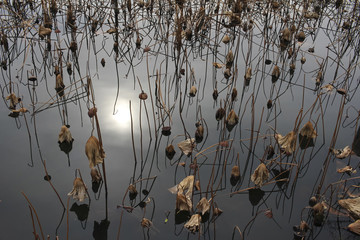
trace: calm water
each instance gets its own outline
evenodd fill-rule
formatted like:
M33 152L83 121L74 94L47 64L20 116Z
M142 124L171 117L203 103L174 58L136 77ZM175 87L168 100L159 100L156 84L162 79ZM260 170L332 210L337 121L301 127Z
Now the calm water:
M45 25L42 2L1 3L1 87L3 99L0 109L2 164L0 206L1 239L34 239L34 229L41 239L49 235L51 239L95 239L294 239L294 226L305 220L310 228L304 235L306 239L358 239L356 235L345 229L353 221L337 203L339 199L357 196L358 173L343 174L336 171L348 165L357 170L359 157L354 153L340 160L329 152L329 148L341 149L352 145L358 127L360 97L357 90L360 80L357 67L359 62L359 6L352 1L332 3L314 2L259 2L231 1L171 2L165 1L143 2L71 2L57 2L58 11L52 17L52 33L41 40L38 33L39 25ZM105 155L104 164L97 165L103 178L94 192L85 145L90 136L101 137ZM176 208L176 195L167 190L193 174L201 189L194 189L190 197L193 205L183 219ZM191 215L201 212L195 206L204 196L212 206L203 216L198 231L193 234L184 227ZM177 144L189 137L194 138L197 121L204 127L203 138L188 156L182 154ZM74 177L81 177L90 195L82 202L67 196L73 187ZM309 120L317 133L312 145L300 148L298 134ZM61 151L57 140L63 124L68 125L74 140L70 152ZM275 134L285 135L292 131L296 132L291 153L281 150L285 146L275 139ZM308 206L312 195L325 207L323 221L314 222L314 210ZM261 184L255 184L250 177L262 162L270 174ZM240 119L230 132L225 120L232 108ZM234 165L240 166L240 179L233 187L230 181L231 170ZM65 88L57 93L54 83L58 74L62 77ZM166 157L165 148L172 143L176 152L171 160ZM8 97L11 92L21 99L12 110ZM29 111L14 118L8 115L13 110L18 110L23 106ZM98 123L88 116L88 109L96 106ZM225 109L225 117L217 122L215 115L220 106ZM134 184L138 193L132 200L127 190L130 184ZM150 228L140 226L143 217L152 221ZM274 145L274 155L267 158L266 147ZM213 214L215 206L224 212L216 218ZM277 80L273 75L275 65L281 70ZM162 133L163 127L171 126L171 135ZM138 98L142 90L149 96L145 101ZM305 41L296 36L302 30L306 35ZM45 165L52 182L45 181ZM78 43L75 51L70 50L71 42ZM218 91L217 100L213 98L214 88ZM228 68L231 76L227 79L224 75ZM53 3L48 3L47 10L51 12ZM198 90L192 97L192 85ZM117 26L118 33L108 33ZM27 80L35 74L37 81ZM231 39L224 44L224 35ZM104 165L106 174L106 189L104 178ZM234 57L229 61L230 50ZM60 73L54 73L59 65Z

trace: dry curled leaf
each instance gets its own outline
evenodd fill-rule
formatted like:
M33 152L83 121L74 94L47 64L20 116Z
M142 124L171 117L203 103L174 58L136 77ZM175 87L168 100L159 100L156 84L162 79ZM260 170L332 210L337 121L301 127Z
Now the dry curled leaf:
M338 201L339 205L344 208L348 211L350 215L356 219L360 219L360 197L355 198L343 199L342 199Z
M209 201L204 197L202 198L201 199L196 206L196 210L197 208L200 212L201 211L202 216L203 215L208 211L209 211L210 207Z
M335 157L339 159L343 159L349 156L350 155L352 151L350 147L349 146L345 146L347 147L344 147L344 149L331 149L331 151L335 156Z
M179 143L178 144L179 149L187 156L191 155L192 152L196 145L195 140L195 138L190 138L192 139L187 139Z
M152 222L148 219L146 218L142 218L141 225L143 228L150 228L152 226Z
M105 154L102 149L101 150L100 144L97 138L93 136L91 136L88 140L85 147L85 152L87 157L88 157L90 169L96 166L98 164L103 163L103 159L105 158Z
M265 164L263 163L261 163L255 170L253 174L251 176L251 181L255 183L255 185L261 187L266 180L267 180L269 176L269 172Z
M80 202L84 201L84 199L88 197L87 194L86 187L81 178L75 178L74 182L73 183L73 187L72 191L68 193L68 196L72 196L74 200L79 200Z
M64 125L61 128L58 139L59 144L60 143L67 142L69 143L73 141L73 139L70 131L68 127Z
M201 219L201 218L200 214L195 214L193 215L192 215L190 219L190 220L183 226L187 229L192 233L198 232L200 227Z
M229 132L233 129L236 124L238 124L239 118L236 114L234 110L232 109L229 114L226 120L226 127Z
M285 154L291 154L295 151L296 147L296 135L294 131L290 131L286 136L282 136L281 134L275 134L275 138L279 144L282 150L283 150L287 153Z
M355 222L348 225L348 230L358 235L360 235L360 220L356 220Z
M337 170L338 173L346 173L350 174L352 173L356 173L357 171L350 166L345 166L345 167L338 169Z

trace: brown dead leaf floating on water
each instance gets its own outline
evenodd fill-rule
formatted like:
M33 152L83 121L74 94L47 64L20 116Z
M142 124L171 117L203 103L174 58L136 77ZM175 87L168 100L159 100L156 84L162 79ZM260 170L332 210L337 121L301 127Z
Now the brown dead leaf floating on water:
M282 136L281 134L275 134L275 138L283 151L285 151L285 153L290 155L291 154L295 151L296 147L296 135L294 131L290 131L286 136Z
M72 196L74 200L79 200L80 202L84 201L84 199L88 197L87 194L86 187L81 178L75 178L74 182L73 183L73 187L72 191L68 193L68 196Z
M70 131L68 127L64 125L61 128L58 139L59 144L60 143L67 142L69 143L73 141L73 139Z
M200 214L195 214L193 215L192 215L190 219L184 226L186 228L192 233L198 232L200 227L201 219L201 218Z
M172 160L176 152L173 145L171 144L167 146L165 150L166 157L170 160Z
M269 176L269 172L265 164L263 163L261 163L255 170L251 177L251 181L255 183L255 185L261 187L266 180L267 180Z
M350 166L346 166L340 169L337 169L337 172L340 173L346 173L350 175L353 173L355 174L357 171Z
M348 146L347 146L343 149L330 149L333 154L334 154L336 158L341 159L343 159L347 157L351 154L352 151L350 147Z
M191 199L194 187L194 175L190 175L185 178L177 185L173 187L168 189L171 193L176 194L177 194L176 203L176 210L179 211L190 211L192 208L192 203Z
M88 157L90 169L96 166L98 164L103 163L103 159L105 158L105 154L103 150L101 148L99 142L97 138L93 136L91 136L88 140L85 147L85 152L87 157Z
M143 228L150 228L152 226L152 222L148 219L146 218L142 218L141 225Z
M90 173L92 179L92 183L93 182L99 183L102 179L102 178L98 170L96 169L98 168L93 167L95 168L91 168L91 172Z
M196 145L195 140L195 138L190 138L192 139L187 139L179 143L178 144L179 149L187 156L190 156L193 150Z

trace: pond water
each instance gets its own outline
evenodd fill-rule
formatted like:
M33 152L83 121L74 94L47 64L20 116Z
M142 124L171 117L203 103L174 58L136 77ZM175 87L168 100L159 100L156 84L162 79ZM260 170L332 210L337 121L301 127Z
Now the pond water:
M360 231L348 226L360 217L350 209L341 207L338 200L358 198L360 141L359 114L359 18L360 8L357 1L160 1L22 1L0 1L1 21L1 88L3 100L0 109L2 164L0 204L1 239L213 239L358 239ZM101 178L97 181L92 180L91 171L97 171ZM70 196L74 185L80 188L76 197Z

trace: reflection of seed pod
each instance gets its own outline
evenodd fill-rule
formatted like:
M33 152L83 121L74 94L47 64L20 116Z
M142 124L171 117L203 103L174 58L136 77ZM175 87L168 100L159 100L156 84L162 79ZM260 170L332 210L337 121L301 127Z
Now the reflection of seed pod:
M148 52L152 49L148 46L146 46L143 51L144 51L144 53Z
M216 89L214 89L212 96L215 101L217 100L218 96L218 90Z
M59 66L57 64L54 68L54 74L56 75L60 74Z
M106 63L104 58L102 58L101 60L101 64L104 68L105 67L105 63Z
M288 59L290 59L293 55L293 48L290 47L287 52L288 54Z
M181 68L183 69L180 69L180 73L181 75L185 75L185 69Z
M232 167L230 181L231 185L234 186L236 185L240 178L240 171L239 166L236 165Z
M216 115L215 116L217 121L219 121L224 117L226 113L224 108L220 108L216 111Z
M143 91L139 94L139 98L142 100L146 100L148 97L148 95Z
M118 48L119 45L118 42L115 41L113 45L113 49L116 54L118 54L119 49Z
M293 75L295 70L295 64L291 63L293 64L290 64L290 74Z
M170 126L166 126L162 128L162 135L167 136L171 135L171 127Z
M226 44L230 42L230 37L227 35L225 35L222 40L222 42Z
M32 75L33 76L30 76L29 75L28 80L32 82L37 81L37 77Z
M227 80L228 79L231 77L231 72L230 68L226 68L226 70L224 72L224 76Z
M236 88L234 87L232 91L231 98L232 102L236 100L237 96L238 93Z
M45 175L44 178L45 181L50 181L51 180L51 176L49 175Z
M130 200L134 200L136 197L138 193L135 186L136 185L130 184L128 188L129 194L129 196Z
M272 82L274 83L279 79L280 75L280 70L278 66L276 65L275 65L272 72L271 77L272 75Z
M270 98L267 103L267 108L270 109L271 108L273 104L272 105L272 101Z
M165 150L166 157L170 160L172 160L175 154L176 153L173 145L171 144L167 146Z
M266 59L265 62L266 65L269 65L273 62L269 59Z

